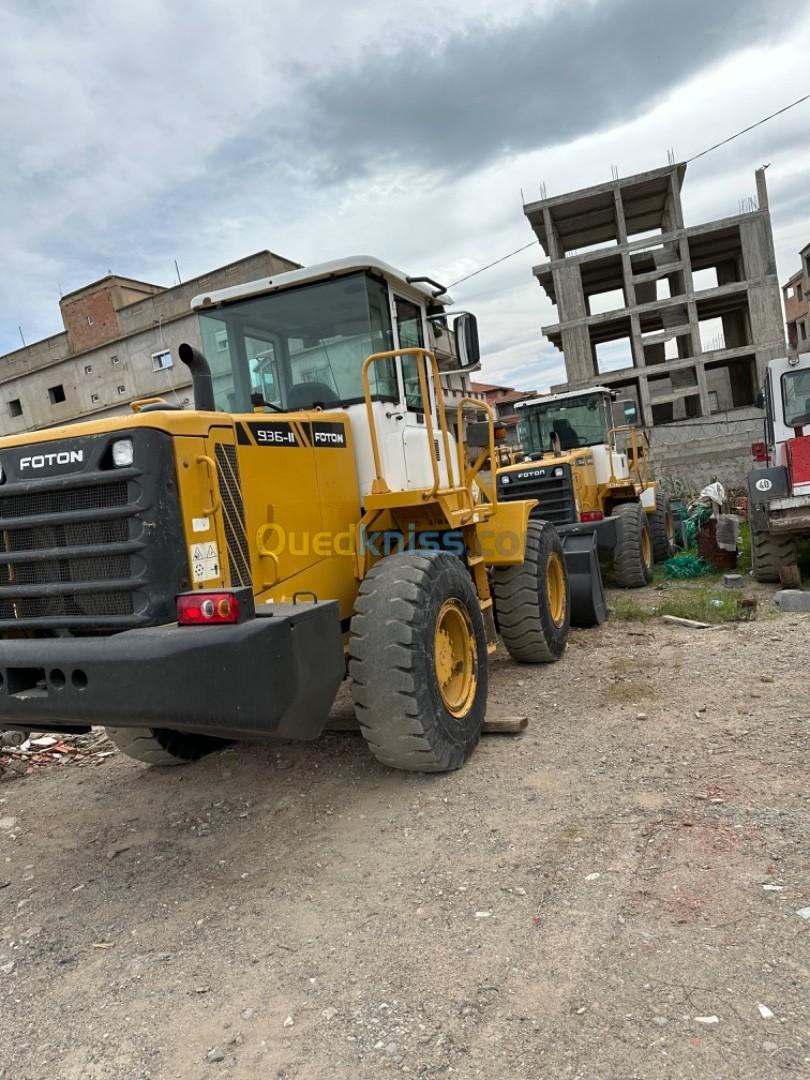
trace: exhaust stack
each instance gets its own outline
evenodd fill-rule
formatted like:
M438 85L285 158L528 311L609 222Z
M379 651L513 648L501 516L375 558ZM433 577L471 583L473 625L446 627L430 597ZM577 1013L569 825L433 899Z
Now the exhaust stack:
M202 411L215 411L215 406L212 377L209 364L203 353L193 346L183 342L179 347L178 352L179 358L190 370L192 379L195 409Z

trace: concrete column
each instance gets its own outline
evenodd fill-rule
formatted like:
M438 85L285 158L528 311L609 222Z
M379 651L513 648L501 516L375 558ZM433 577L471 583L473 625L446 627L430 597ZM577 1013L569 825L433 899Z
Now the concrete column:
M546 207L543 211L547 246L549 253L549 257L552 261L560 258L561 254L557 235L551 217L550 210Z
M711 411L705 367L702 362L697 362L696 367L697 380L700 399L700 408L702 416L709 416Z
M757 197L757 202L760 211L769 209L767 185L765 173L765 167L758 168L755 174Z
M677 182L677 171L673 170L670 174L669 181L669 190L664 218L664 225L665 231L670 231L683 228L684 224L682 207L679 186Z
M627 244L628 240L627 235L626 221L624 212L622 196L620 187L618 185L613 188L615 215L617 226L617 239L619 245Z
M691 351L691 355L694 357L701 355L702 351L696 303L693 299L689 299L687 303L687 310L690 329Z
M554 267L553 272L554 284L560 323L586 318L588 314L582 283L582 279L579 264L566 261Z
M638 368L644 368L646 363L639 318L638 313L631 313L630 319L631 325L631 342L634 366Z
M571 383L576 383L592 380L597 372L587 326L581 324L561 331L562 345L565 361L567 380Z
M652 407L647 377L642 373L638 380L639 403L643 423L647 426L652 427L653 423Z

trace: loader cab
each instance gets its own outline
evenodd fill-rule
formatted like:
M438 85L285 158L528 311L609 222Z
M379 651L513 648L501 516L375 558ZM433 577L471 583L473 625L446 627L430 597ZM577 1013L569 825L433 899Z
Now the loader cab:
M417 347L435 350L443 367L454 370L474 367L478 360L472 316L465 315L457 348L449 332L442 287L427 289L372 260L342 260L337 263L289 273L194 300L199 315L203 351L211 367L216 409L230 413L251 411L260 395L269 411L291 412L315 408L346 408L363 403L362 364L370 354ZM372 398L418 413L423 410L415 356L392 358L375 366L370 373Z
M584 393L563 393L518 403L520 440L527 457L538 461L547 453L564 454L583 448L607 443L609 432L613 425L611 392L605 388L596 388Z
M475 317L466 312L449 319L446 309L451 302L442 285L425 278L408 278L381 261L360 257L315 266L195 298L192 303L199 313L202 348L211 369L215 409L232 414L261 412L271 416L315 410L346 413L351 426L361 494L368 492L373 481L373 456L363 382L363 365L369 356L401 349L424 348L435 353L442 376L442 396L455 378L459 397L469 390L468 372L478 366L479 356ZM445 403L437 400L436 389L425 368L426 397L421 393L419 364L425 365L425 356L392 356L374 363L367 372L375 432L385 467L385 479L393 491L430 486L431 459L427 449L426 409L433 419ZM446 458L445 448L437 446L436 454ZM443 476L447 475L447 461L441 460Z

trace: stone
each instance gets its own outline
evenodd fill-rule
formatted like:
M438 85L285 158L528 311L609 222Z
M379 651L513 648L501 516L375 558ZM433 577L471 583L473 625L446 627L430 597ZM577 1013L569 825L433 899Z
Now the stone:
M14 970L17 963L13 960L12 960L0 966L0 972L4 975L10 975Z
M648 719L648 713L641 712L636 715L636 721L644 721Z
M782 589L775 593L773 599L774 603L784 612L810 612L810 591L805 591L798 589Z
M739 589L743 588L743 577L739 574L725 574L723 578L723 584L726 588L733 589Z
M322 1010L322 1016L325 1020L330 1021L334 1019L337 1015L338 1011L336 1008L330 1006Z
M283 1026L288 1029L294 1025L294 1021L292 1016L288 1015L284 1021Z
M242 1010L241 1015L244 1020L248 1021L253 1019L255 1015L255 1010L252 1008L246 1008Z
M206 1060L210 1063L222 1062L225 1058L225 1052L223 1048L218 1046L213 1046L207 1051Z
M4 816L6 817L0 817L0 830L8 831L13 830L17 823L17 817Z

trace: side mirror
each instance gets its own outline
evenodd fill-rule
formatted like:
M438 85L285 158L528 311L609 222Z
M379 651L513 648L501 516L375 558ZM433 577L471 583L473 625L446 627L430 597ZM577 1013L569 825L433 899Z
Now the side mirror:
M453 321L453 330L456 340L456 346L459 368L465 369L476 365L480 360L480 349L476 318L472 313L465 312L458 315Z
M766 407L767 402L766 399L766 395L761 391L756 398L755 406L763 411Z

